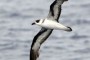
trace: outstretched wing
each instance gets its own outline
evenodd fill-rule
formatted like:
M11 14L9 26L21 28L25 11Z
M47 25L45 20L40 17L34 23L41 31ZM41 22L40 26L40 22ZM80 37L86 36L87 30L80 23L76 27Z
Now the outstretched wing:
M49 29L42 28L39 32L34 38L31 46L30 55L30 60L36 60L39 55L38 52L41 45L45 40L49 37L53 30ZM61 5L62 5L64 1L68 1L66 0L56 0L51 4L49 13L47 17L47 19L49 19L53 20L58 21L59 17L61 13Z
M59 17L61 13L61 5L62 5L64 1L69 1L67 0L56 0L50 5L50 9L49 13L47 17L47 19L49 19L53 20L58 21Z
M30 55L30 60L36 60L39 55L38 52L41 44L49 37L53 30L49 29L51 30L43 28L39 31L39 32L34 38L31 46Z

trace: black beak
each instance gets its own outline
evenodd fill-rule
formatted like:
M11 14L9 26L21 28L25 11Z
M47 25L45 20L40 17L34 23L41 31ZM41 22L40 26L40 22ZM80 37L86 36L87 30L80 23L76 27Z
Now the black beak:
M35 23L32 23L32 25L35 25Z

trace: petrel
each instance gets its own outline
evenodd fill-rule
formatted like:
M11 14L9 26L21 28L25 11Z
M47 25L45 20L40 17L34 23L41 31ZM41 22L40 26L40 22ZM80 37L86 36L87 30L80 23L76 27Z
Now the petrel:
M66 1L69 1L67 0L55 0L50 6L50 8L48 16L44 19L39 19L32 23L32 25L37 25L43 27L41 29L34 38L31 46L30 55L30 60L36 60L39 56L39 51L40 47L45 40L50 36L53 30L54 29L68 31L69 32L73 30L69 27L67 26L65 26L62 24L58 22L61 12L61 8L62 4Z

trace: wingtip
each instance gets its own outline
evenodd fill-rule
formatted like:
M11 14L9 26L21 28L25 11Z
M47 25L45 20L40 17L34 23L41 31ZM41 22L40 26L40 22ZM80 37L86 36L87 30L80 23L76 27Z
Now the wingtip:
M36 54L35 54L34 50L31 49L30 54L30 60L36 60L37 58Z
M61 0L64 2L62 3L69 1L67 0Z
M63 1L67 1L69 0L65 0Z

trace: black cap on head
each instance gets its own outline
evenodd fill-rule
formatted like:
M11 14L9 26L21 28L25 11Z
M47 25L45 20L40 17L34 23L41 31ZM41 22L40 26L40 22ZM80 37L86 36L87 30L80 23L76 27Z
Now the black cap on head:
M36 20L36 21L38 24L40 20Z
M40 20L36 20L36 21L31 24L34 25L37 23L39 23Z

